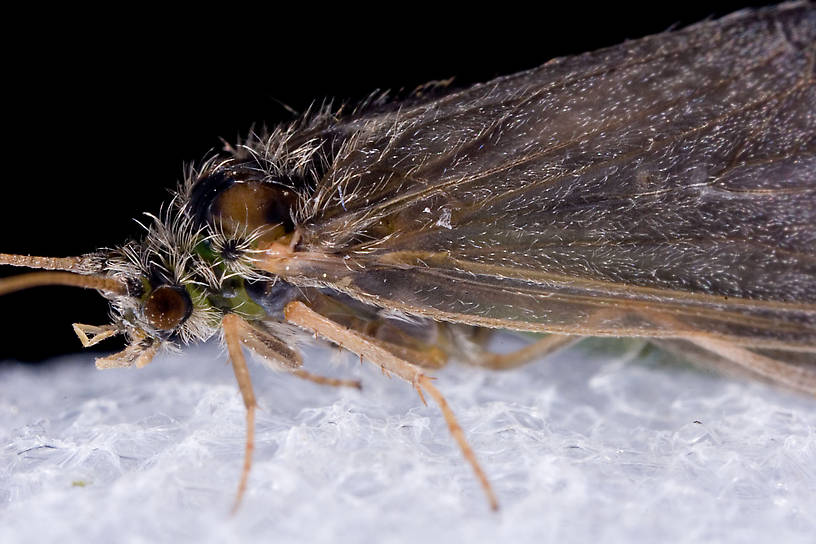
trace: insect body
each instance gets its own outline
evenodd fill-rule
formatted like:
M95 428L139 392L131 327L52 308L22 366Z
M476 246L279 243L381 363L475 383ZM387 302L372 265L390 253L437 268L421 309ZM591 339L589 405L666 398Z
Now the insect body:
M97 289L110 299L115 317L108 326L74 325L85 346L122 333L131 341L125 351L97 360L99 368L146 365L162 347L204 340L222 333L247 407L248 433L245 467L237 499L245 490L251 460L255 399L241 348L246 346L271 363L302 378L330 385L359 386L357 382L315 376L304 369L296 344L314 335L329 340L411 383L440 406L450 429L481 482L493 507L499 503L449 407L426 373L453 357L492 368L510 368L588 335L648 337L670 348L686 345L719 364L729 364L804 391L816 393L816 193L816 11L810 3L795 3L731 16L576 57L557 59L541 67L462 90L439 89L394 105L379 100L344 117L324 109L292 125L254 136L191 172L164 213L148 225L145 239L73 259L0 255L4 264L52 269L2 280L0 293L54 282ZM497 356L484 351L484 330L501 328L548 334L516 354Z

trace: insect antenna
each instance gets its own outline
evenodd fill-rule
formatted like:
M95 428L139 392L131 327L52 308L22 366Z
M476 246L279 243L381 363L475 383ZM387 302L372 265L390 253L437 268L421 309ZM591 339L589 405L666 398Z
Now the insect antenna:
M48 270L44 272L36 272L0 279L0 296L9 293L34 287L52 285L61 285L100 290L122 295L127 294L127 289L125 284L117 279L97 274L82 274L81 270L85 260L81 257L67 257L63 258L30 256L0 253L0 264Z
M37 269L71 271L78 272L84 261L83 257L48 257L21 255L0 253L0 264Z

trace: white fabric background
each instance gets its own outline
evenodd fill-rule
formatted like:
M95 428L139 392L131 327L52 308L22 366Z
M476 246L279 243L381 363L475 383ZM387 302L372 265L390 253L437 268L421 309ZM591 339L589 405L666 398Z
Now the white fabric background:
M329 542L664 542L814 542L816 521L816 400L756 383L735 381L694 370L636 342L592 340L522 369L501 374L453 364L437 374L437 385L449 400L494 485L503 507L499 514L491 514L476 480L452 441L436 406L423 407L411 387L397 379L385 379L376 368L321 347L306 351L307 368L338 376L362 378L364 391L327 389L253 364L254 385L262 406L257 423L257 452L247 495L238 516L228 516L242 462L245 413L229 367L216 345L190 349L180 356L163 356L143 370L95 371L89 358L77 358L36 369L8 365L0 374L0 542L162 542L175 540L203 542L292 541Z

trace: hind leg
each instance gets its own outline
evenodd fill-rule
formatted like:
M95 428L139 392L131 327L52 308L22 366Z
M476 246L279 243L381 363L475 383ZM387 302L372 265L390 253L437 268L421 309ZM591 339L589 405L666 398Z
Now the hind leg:
M510 370L533 362L570 346L586 337L581 336L552 334L544 335L525 346L509 353L500 354L491 352L485 347L490 338L495 331L491 329L450 326L450 335L460 359L468 364L494 370Z
M701 366L723 374L762 379L766 381L811 394L816 394L816 353L776 350L770 350L741 346L715 339L699 337L679 339L653 339L653 343Z

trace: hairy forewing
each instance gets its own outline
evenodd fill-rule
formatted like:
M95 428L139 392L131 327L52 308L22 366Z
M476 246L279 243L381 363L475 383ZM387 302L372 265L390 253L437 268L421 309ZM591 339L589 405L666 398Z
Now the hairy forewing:
M317 190L299 211L302 250L276 271L292 283L328 286L370 303L436 319L496 327L593 335L708 336L758 348L816 350L816 88L814 81L816 8L802 3L754 11L743 11L723 19L630 42L588 54L554 60L538 68L388 112L362 115L317 131L315 137L331 138L334 152Z

